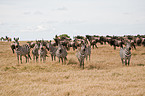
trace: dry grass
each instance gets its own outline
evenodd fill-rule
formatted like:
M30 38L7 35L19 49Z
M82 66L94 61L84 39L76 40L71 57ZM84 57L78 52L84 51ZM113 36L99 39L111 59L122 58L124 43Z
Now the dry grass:
M91 60L85 61L85 69L83 70L79 68L79 63L75 55L75 51L70 50L68 53L68 59L65 65L58 63L58 59L52 62L50 56L48 57L46 62L44 63L39 62L35 64L32 60L28 63L25 63L25 57L22 64L18 65L17 61L16 54L12 54L10 47L10 42L0 42L0 96L96 96L100 95L107 96L105 95L118 96L145 96L145 66L144 68L145 62L145 47L139 46L136 50L132 50L132 54L131 63L129 67L125 66L122 66L121 61L119 55L119 48L115 50L108 45L98 45L99 49L92 49ZM21 42L22 44L26 42Z

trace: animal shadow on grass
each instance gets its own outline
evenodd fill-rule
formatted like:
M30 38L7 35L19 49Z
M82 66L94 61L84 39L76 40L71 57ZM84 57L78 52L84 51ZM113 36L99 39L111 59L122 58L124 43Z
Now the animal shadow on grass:
M145 66L145 64L137 64L137 66Z

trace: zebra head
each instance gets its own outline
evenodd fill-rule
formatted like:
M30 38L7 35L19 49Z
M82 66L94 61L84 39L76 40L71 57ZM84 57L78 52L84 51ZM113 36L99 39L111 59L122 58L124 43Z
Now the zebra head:
M84 55L86 50L86 44L82 44L81 47L81 54Z
M14 52L15 48L15 43L12 43L10 47L11 47L13 53L16 53Z
M39 47L39 44L36 43L34 47L35 49L39 49L40 45Z
M127 42L126 47L127 50L131 50L131 43L129 42Z
M62 53L63 46L60 44L58 44L58 49L57 49L59 53Z
M14 38L14 41L17 43L19 39L19 36L18 38Z
M15 50L18 51L19 49L19 45L20 47L19 43L15 43Z

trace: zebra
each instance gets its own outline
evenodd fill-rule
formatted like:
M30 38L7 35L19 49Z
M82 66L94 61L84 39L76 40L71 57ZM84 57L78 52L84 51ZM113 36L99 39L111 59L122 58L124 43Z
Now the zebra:
M86 50L86 61L89 55L89 59L90 61L91 49L91 45L89 40L87 38L86 42L87 44L85 52Z
M27 44L25 44L21 46L19 45L19 43L16 44L15 49L16 50L17 58L18 59L18 64L19 64L19 59L21 60L21 64L22 64L22 56L25 56L26 59L26 63L27 63L27 58L29 60L29 57L31 59L31 57L30 57L30 47ZM28 57L27 56L28 55ZM20 58L19 58L20 57Z
M39 44L37 42L32 50L33 58L34 62L36 58L36 62L37 62L39 55L38 50L39 52Z
M79 49L77 49L76 56L77 57L80 64L80 69L82 66L84 70L84 61L86 57L86 46L83 42L81 45L80 51Z
M64 46L59 43L61 42L58 42L58 47L56 51L56 55L59 59L59 63L61 58L62 63L63 65L63 60L66 64L67 56L66 58L67 54L67 51L65 50L67 50Z
M18 43L19 37L17 38L14 37L14 41L17 43Z
M51 39L48 45L47 43L47 47L49 48L52 60L53 62L53 58L55 61L56 59L55 60L57 48L55 47L51 44Z
M85 51L86 53L86 61L89 55L89 59L90 61L91 50L91 46L87 46Z
M43 62L45 62L47 54L46 46L42 46L44 45L41 43L40 44L40 51L39 52L40 56L40 60L41 62L43 58Z
M120 49L120 55L122 63L123 65L125 63L126 67L128 64L128 67L130 62L131 56L131 51L130 53L131 47L131 46L130 42L127 42L126 47ZM125 59L125 62L124 61Z

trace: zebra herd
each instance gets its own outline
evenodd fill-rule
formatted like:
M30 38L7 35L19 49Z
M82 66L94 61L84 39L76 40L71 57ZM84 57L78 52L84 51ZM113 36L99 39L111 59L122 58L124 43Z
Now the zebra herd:
M23 55L26 59L26 64L30 59L31 61L30 50L32 50L33 59L36 63L37 62L39 57L40 57L40 61L46 62L45 61L47 56L47 52L48 50L51 56L52 61L57 59L55 58L58 57L60 63L61 60L62 64L65 63L66 63L67 57L67 48L61 44L61 42L59 40L57 41L58 45L56 46L54 46L52 42L51 41L51 40L48 42L41 40L43 41L36 41L36 43L32 42L28 42L29 44L20 45L19 40L18 42L19 38L14 38L14 43L11 43L11 48L13 53L15 53L16 51L18 61L18 65L20 61L22 64L22 57ZM81 47L77 49L76 57L77 57L80 63L80 67L83 67L84 70L84 59L88 57L89 55L89 59L90 61L91 49L91 45L90 47L89 42L87 39L83 41L81 41Z
M8 41L8 42L12 40L10 37L6 36L4 37L6 38L2 37L1 36L0 41Z
M96 46L96 48L98 48L96 44L94 44L98 42L101 44L106 44L107 41L112 47L112 45L116 47L116 46L118 47L119 45L120 49L120 56L123 66L124 64L129 66L130 61L131 57L131 52L132 44L131 40L120 40L121 42L120 44L119 39L114 39L106 38L98 39L98 37L95 37L87 36L83 38L78 38L77 36L73 42L70 38L63 37L61 38L57 36L54 39L55 42L54 43L51 39L48 43L48 41L41 40L34 42L26 42L29 44L20 45L18 40L20 39L18 38L14 38L14 43L11 44L11 48L14 54L15 51L17 55L18 62L18 64L20 60L22 64L22 56L25 56L26 60L26 62L30 60L31 59L30 52L32 49L33 60L36 62L38 62L38 58L40 58L40 62L41 61L45 62L48 55L48 50L51 56L52 61L57 59L55 58L58 57L59 61L59 62L66 63L68 53L67 52L72 46L73 50L76 50L76 56L79 62L80 66L80 67L84 69L84 62L85 58L87 60L89 56L89 60L90 60L91 52L91 46ZM123 47L123 45L126 45L126 47ZM106 41L104 40L106 39Z

